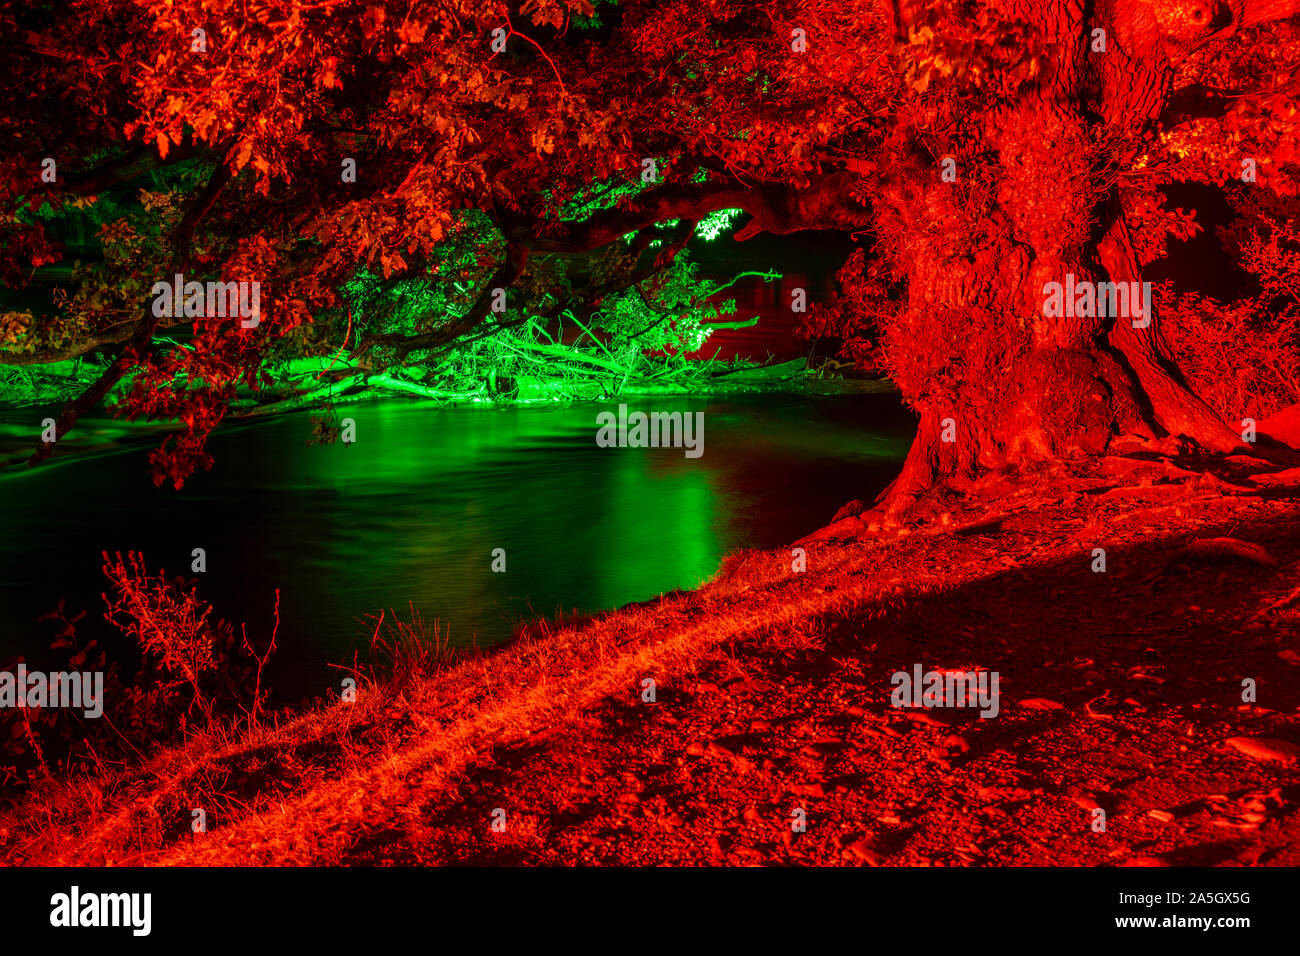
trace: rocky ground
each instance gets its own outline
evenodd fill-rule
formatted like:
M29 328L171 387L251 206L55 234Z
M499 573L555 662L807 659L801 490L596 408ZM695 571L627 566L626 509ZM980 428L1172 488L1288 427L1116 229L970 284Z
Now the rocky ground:
M963 535L939 536L909 555L915 561L982 565L983 574L955 573L952 586L911 587L905 549L864 559L847 577L888 574L893 593L856 609L793 622L788 633L731 642L703 660L694 674L659 684L653 704L631 689L539 737L497 748L479 770L418 806L404 829L368 843L357 858L376 863L649 863L830 865L1187 865L1300 863L1300 639L1300 511L1294 501L1221 496L1196 486L1157 484L1144 489L1076 493ZM890 705L891 673L924 668L997 671L1002 711L990 720L967 708L899 709ZM1092 570L1096 545L1107 548L1106 572ZM1243 703L1244 679L1256 681L1256 702ZM489 827L495 808L505 810L505 832Z

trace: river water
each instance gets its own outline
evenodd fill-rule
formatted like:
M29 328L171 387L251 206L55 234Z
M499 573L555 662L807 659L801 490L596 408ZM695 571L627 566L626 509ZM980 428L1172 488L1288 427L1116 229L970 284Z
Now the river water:
M145 459L157 439L136 440L112 454L56 461L37 469L7 468L0 475L0 661L19 653L39 662L55 627L36 619L63 598L70 611L87 610L78 633L105 638L101 551L141 551L150 569L189 576L193 548L207 552L199 590L221 618L247 623L251 634L269 632L276 588L281 590L277 696L296 699L338 684L327 664L342 662L368 643L367 616L392 607L406 615L408 602L449 628L452 643L498 643L524 618L612 608L706 581L725 554L741 547L779 547L823 525L843 502L877 493L896 474L914 427L893 394L815 396L771 394L624 399L631 410L703 412L705 453L693 459L680 448L601 448L595 443L597 412L617 410L617 403L449 409L398 401L339 406L338 414L356 421L353 444L308 445L309 417L298 413L216 433L209 445L217 464L178 491L151 485ZM505 573L492 571L494 549L504 550Z

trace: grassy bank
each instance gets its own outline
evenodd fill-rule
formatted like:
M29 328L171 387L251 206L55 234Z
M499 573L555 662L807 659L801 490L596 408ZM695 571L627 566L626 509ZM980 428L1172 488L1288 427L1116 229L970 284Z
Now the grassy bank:
M879 529L852 519L805 547L808 570L795 572L792 549L738 554L702 589L565 626L538 626L503 650L380 686L362 687L356 703L333 703L248 734L209 732L130 767L40 786L0 820L0 844L9 863L154 864L483 863L487 862L1064 863L1300 862L1299 755L1300 493L1287 478L1251 480L1249 462L1226 463L1218 476L1192 475L1168 460L1109 459L1086 475L1042 477L977 508L934 509L913 527ZM999 716L987 721L971 710L901 710L890 707L890 674L914 665L999 671L1003 696ZM209 832L191 833L192 810L204 809ZM1252 542L1263 550L1200 542L1223 538ZM1246 677L1257 682L1257 702L1241 700ZM1106 572L1092 571L1096 547L1107 550ZM1091 828L1097 806L1108 812L1105 832ZM796 808L807 815L806 833L790 827ZM496 809L505 810L505 831L490 827ZM655 702L644 700L647 678L655 682Z

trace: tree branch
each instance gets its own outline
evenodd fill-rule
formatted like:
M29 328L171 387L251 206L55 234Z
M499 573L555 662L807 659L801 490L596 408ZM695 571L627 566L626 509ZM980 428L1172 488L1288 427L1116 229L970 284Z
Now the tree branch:
M145 308L144 314L122 355L104 372L98 380L64 408L57 421L54 441L42 441L28 461L29 468L40 464L52 453L55 442L67 434L81 415L98 404L128 371L134 359L144 353L160 321L154 314L150 302ZM213 172L203 190L197 195L177 227L173 265L169 272L183 272L190 262L192 237L197 224L209 210L230 178L230 171L224 160Z
M1262 23L1285 19L1300 13L1300 0L1234 0L1234 21L1239 29L1251 27Z
M517 233L514 238L535 249L550 252L588 252L611 243L625 235L669 219L699 220L711 212L731 208L742 209L753 218L735 237L741 242L761 232L784 234L815 228L861 227L866 211L850 199L850 188L857 178L854 172L843 170L816 177L803 190L779 183L763 183L749 188L728 184L671 184L656 188L619 207L600 212L581 222L553 224L544 234L525 237Z

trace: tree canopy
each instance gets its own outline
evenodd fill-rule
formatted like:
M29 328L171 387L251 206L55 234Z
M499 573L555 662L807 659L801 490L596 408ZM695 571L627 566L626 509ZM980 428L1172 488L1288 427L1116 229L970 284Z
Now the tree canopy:
M640 319L701 317L704 296L681 255L689 237L743 210L736 238L833 228L868 240L841 269L841 296L813 311L808 329L843 340L849 356L888 372L923 418L908 481L922 483L1017 458L1093 452L1123 434L1185 436L1214 449L1232 446L1230 431L1176 370L1158 324L1138 333L1121 322L1055 320L1042 314L1042 287L1066 273L1128 281L1199 227L1192 211L1166 208L1168 184L1193 181L1226 191L1239 217L1226 248L1262 269L1258 311L1274 313L1296 287L1296 156L1300 0L1108 0L1089 6L1058 0L764 0L529 0L525 3L244 0L0 0L0 85L8 114L0 132L0 276L7 287L0 322L0 368L103 355L103 365L59 418L59 434L111 393L122 416L180 419L188 429L155 456L157 477L178 483L208 460L203 444L240 389L266 384L268 363L291 356L342 356L326 375L375 375L561 316L623 325L629 343ZM178 273L192 279L260 282L263 320L251 329L222 316L155 316L151 287ZM965 437L948 449L938 436L946 419ZM1105 408L1084 407L1091 389L1105 391Z

